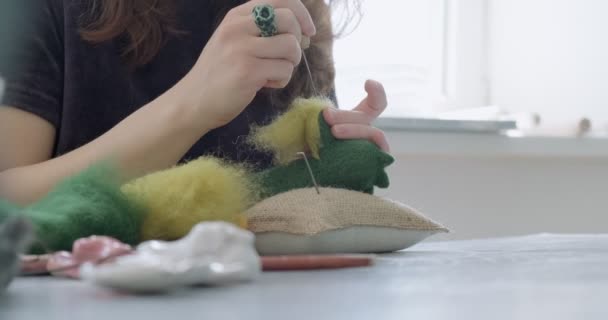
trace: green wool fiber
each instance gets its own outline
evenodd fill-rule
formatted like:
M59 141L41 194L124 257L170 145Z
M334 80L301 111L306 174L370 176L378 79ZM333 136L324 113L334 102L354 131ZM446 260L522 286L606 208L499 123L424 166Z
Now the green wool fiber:
M329 126L325 121L322 112L318 114L321 142L319 159L309 158L309 162L318 184L323 187L341 188L373 194L374 186L385 188L389 186L389 178L384 169L394 162L394 158L381 150L374 144L366 140L339 140L334 137ZM277 166L261 172L257 177L263 191L263 199L293 189L313 187L310 175L303 160L297 160L283 166Z
M59 184L44 198L28 207L18 210L19 214L27 216L33 223L37 239L36 243L31 249L31 253L43 253L49 251L71 250L74 241L80 238L96 235L103 235L112 237L129 244L136 244L139 240L143 213L139 206L128 199L121 191L117 172L106 164L94 166L72 177L68 178ZM5 216L15 214L16 207L5 203L0 205L0 219Z

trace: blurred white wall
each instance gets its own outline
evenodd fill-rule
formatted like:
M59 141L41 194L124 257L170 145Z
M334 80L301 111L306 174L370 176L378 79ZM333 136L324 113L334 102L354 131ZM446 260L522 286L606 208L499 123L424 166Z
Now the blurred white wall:
M436 237L432 239L463 239L531 234L547 232L556 233L608 233L608 141L597 139L578 144L570 138L536 138L517 139L495 136L473 135L416 134L404 132L387 132L398 161L390 169L391 187L377 193L418 208L421 212L451 228L454 232L446 236Z

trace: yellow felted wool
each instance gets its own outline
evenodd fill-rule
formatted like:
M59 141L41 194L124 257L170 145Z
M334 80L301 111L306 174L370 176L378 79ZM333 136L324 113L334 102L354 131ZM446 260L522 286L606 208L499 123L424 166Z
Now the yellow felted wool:
M159 239L164 240L174 240L185 236L196 224L206 221L224 221L236 224L242 227L246 227L246 219L243 215L244 211L256 201L255 187L251 183L244 168L228 164L216 158L203 157L183 165L162 171L156 172L135 180L123 186L122 191L131 199L135 200L144 205L147 212L143 222L141 240Z
M284 165L296 160L298 152L310 152L313 157L319 159L319 152L320 136L319 123L317 115L324 109L333 105L330 100L322 98L313 98L307 99L299 98L294 101L287 112L283 114L272 123L267 126L255 129L251 139L253 144L259 149L274 152L275 164Z

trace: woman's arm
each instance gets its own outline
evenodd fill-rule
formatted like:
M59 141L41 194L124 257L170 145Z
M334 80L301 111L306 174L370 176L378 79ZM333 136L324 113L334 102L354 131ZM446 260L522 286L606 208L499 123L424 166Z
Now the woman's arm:
M109 160L118 165L124 179L129 179L176 164L196 141L209 130L207 124L202 121L193 122L191 113L170 91L137 111L100 137L84 146L54 159L50 159L54 143L55 131L54 127L44 120L32 114L12 108L0 107L0 150L3 150L0 162L0 197L21 204L27 204L35 201L46 194L59 181L84 169L92 164L102 160Z
M198 139L210 130L226 124L240 114L262 87L281 88L286 86L301 58L300 42L302 35L310 37L317 33L310 14L300 0L252 0L230 10L209 41L191 71L169 91L123 120L112 129L90 143L59 157L50 160L51 151L55 142L55 131L50 124L35 116L9 108L0 108L0 149L2 153L0 163L0 197L16 203L29 204L41 198L58 182L99 161L110 160L121 169L122 179L129 179L174 165ZM276 7L278 35L262 39L251 17L253 6L268 2Z

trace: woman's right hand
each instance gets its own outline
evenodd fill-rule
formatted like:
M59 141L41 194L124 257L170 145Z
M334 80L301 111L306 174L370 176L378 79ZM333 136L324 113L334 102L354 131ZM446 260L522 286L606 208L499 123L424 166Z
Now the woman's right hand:
M290 80L295 67L301 62L301 44L302 36L312 37L316 32L314 24L308 11L300 0L252 0L229 11L208 42L194 67L175 88L185 105L194 108L194 120L209 130L225 125L241 113L253 99L258 91L263 88L284 88ZM277 35L270 37L260 37L260 31L253 20L252 11L255 6L264 3L270 4L275 8L276 22L278 31Z
M12 108L0 107L0 150L12 157L0 160L0 198L24 205L31 204L44 196L60 181L79 172L100 161L109 159L116 165L125 181L175 165L206 131L219 127L231 121L249 104L259 90L264 87L281 88L287 84L301 58L300 40L302 35L311 36L316 32L311 17L300 0L253 0L230 11L209 41L195 65L185 77L169 91L139 109L98 138L61 156L50 159L56 134L54 127L43 119L27 112ZM262 1L269 3L275 7L278 35L262 39L251 13L254 6ZM28 148L23 148L23 141L29 142Z

